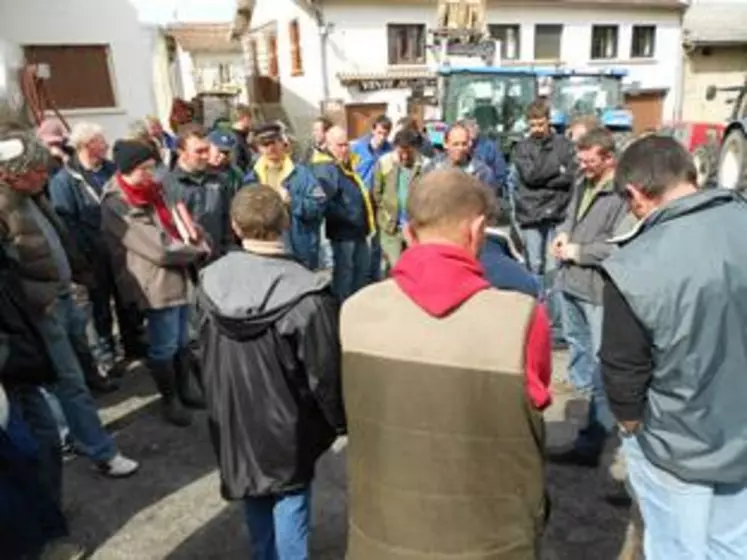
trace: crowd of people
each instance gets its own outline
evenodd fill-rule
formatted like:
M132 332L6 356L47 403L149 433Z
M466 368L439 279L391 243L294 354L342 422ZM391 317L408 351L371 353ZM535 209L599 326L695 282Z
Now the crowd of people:
M88 457L104 477L135 476L140 463L119 450L102 424L92 393L109 393L127 380L128 364L144 359L160 397L163 420L184 429L193 422L194 410L206 409L224 499L242 501L254 560L308 559L311 490L316 462L326 450L347 448L349 508L348 559L385 560L453 555L479 559L538 558L550 508L544 474L544 460L596 469L611 443L627 464L629 489L645 523L644 552L648 559L747 559L747 419L740 399L747 386L747 309L738 295L747 291L747 254L740 232L747 227L747 207L739 193L696 190L696 169L684 148L673 139L649 134L619 153L613 135L589 115L576 119L564 135L551 129L549 107L540 99L527 108L529 134L514 146L508 161L472 119L450 124L439 151L411 119L376 118L368 135L350 141L344 128L320 116L309 131L310 148L300 153L282 123L253 124L249 108L238 106L232 120L207 129L192 123L168 134L156 117L139 121L111 149L101 126L78 122L69 133L60 121L48 120L32 131L21 116L5 115L0 128L0 557L49 558L68 531L62 511L62 454L65 449ZM545 450L542 413L552 402L552 389L588 397L588 418L570 450ZM552 347L569 347L568 378L553 381ZM521 240L520 248L500 224L508 221Z

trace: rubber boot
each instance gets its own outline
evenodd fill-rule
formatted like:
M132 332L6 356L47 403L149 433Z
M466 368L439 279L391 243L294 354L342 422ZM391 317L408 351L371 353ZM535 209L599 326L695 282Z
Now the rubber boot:
M160 361L150 360L149 367L152 376L162 397L162 413L164 418L167 422L180 427L185 427L191 424L192 419L190 412L183 407L178 397L176 389L176 377L173 362L172 360L164 361Z
M176 373L176 380L177 392L183 405L189 408L201 410L206 408L206 403L200 375L200 369L197 360L190 349L187 347L180 350L175 357L174 362Z

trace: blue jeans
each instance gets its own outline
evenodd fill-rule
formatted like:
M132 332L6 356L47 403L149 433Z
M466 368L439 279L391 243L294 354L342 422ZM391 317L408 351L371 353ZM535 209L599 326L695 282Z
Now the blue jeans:
M383 258L380 234L378 231L371 239L370 252L370 266L368 279L371 283L380 281L382 277L382 258Z
M73 334L84 332L86 318L76 306L70 294L59 297L51 312L38 323L39 330L58 374L58 381L51 386L51 391L59 401L76 444L88 457L97 462L106 462L113 458L116 453L116 448L112 439L104 428L98 415L97 408L85 383L82 369L71 340L71 336L80 336Z
M249 532L252 551L252 560L305 560L309 559L308 542L310 526L311 493L309 488L303 491L284 495L244 499L245 516Z
M368 243L365 239L346 241L332 241L334 263L332 279L332 288L334 293L340 301L344 301L367 284L371 261Z
M562 293L562 310L564 331L569 350L568 378L576 389L581 392L591 391L594 370L600 367L596 354L598 350L600 341L592 338L592 329L597 333L601 333L601 308L596 310L594 305L566 293Z
M577 451L589 455L598 456L602 453L608 435L614 428L616 423L609 406L603 383L598 353L601 345L602 323L602 307L564 293L564 308L566 320L566 334L571 350L570 375L574 375L574 366L580 382L587 383L586 388L591 390L586 427L580 430L574 445Z
M12 388L8 395L11 407L18 411L21 417L29 427L38 447L38 461L39 477L56 503L61 506L62 500L62 465L61 446L57 424L49 405L40 388L30 386Z
M148 353L148 358L153 361L164 362L173 359L179 351L187 346L189 339L189 326L190 306L185 305L160 309L152 309L147 311L147 327L149 340Z
M640 508L644 523L644 556L653 560L662 559L693 560L742 560L747 558L747 487L743 485L688 483L652 464L645 456L635 435L623 438L622 444L627 463L628 476Z
M565 338L563 330L562 307L562 295L553 288L553 274L557 267L557 263L548 250L550 244L557 234L554 223L529 227L522 227L520 231L524 242L526 263L528 268L541 279L551 321L553 338L553 342L564 342Z

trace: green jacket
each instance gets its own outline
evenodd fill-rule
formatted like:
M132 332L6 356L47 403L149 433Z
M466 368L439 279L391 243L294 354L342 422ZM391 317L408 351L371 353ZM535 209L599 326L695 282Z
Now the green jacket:
M374 183L372 193L376 209L376 220L382 235L400 236L398 221L400 207L397 189L398 173L401 167L394 152L382 157L377 164L374 177ZM414 166L414 170L410 184L422 175L423 170L430 161L423 156L418 156Z

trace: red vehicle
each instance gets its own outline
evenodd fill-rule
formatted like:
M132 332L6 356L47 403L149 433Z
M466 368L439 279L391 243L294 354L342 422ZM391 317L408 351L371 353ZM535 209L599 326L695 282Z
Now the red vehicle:
M675 124L662 127L661 133L670 135L682 143L693 156L698 172L698 187L703 188L710 188L716 185L719 150L726 125L720 123L688 122L681 122Z

